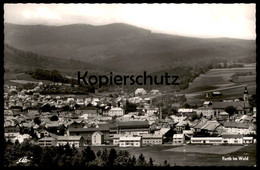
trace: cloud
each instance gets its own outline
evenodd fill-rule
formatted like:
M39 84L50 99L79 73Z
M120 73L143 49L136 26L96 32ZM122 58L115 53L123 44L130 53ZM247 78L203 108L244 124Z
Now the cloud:
M4 4L4 10L5 14L4 16L5 22L17 23L20 24L39 24L62 25L76 23L82 23L96 25L100 25L118 22L126 23L149 29L155 32L192 36L205 37L227 37L253 39L256 37L255 30L255 4Z

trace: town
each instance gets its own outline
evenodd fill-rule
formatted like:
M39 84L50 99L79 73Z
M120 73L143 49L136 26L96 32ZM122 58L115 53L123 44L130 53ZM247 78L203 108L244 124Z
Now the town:
M72 147L79 148L89 146L139 147L158 145L176 146L201 144L208 145L247 145L252 143L256 143L256 108L249 104L249 96L246 85L241 92L241 98L221 101L204 101L202 105L195 108L187 108L179 106L176 111L169 115L163 114L163 103L159 104L154 102L159 97L166 95L158 90L152 90L148 92L143 88L137 88L133 94L119 93L115 96L111 95L105 96L94 97L66 95L49 95L40 93L46 84L39 82L33 89L21 90L16 86L4 85L4 134L6 141L14 143L21 143L26 140L43 147L46 146L56 146L69 144Z

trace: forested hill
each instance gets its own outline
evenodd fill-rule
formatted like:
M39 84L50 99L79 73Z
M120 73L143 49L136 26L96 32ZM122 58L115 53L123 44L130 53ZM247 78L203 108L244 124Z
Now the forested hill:
M101 69L95 65L87 63L82 61L71 59L63 59L46 56L40 55L36 53L23 51L24 50L19 50L5 43L4 46L4 67L6 71L12 71L21 72L29 70L33 70L37 68L45 69L50 70L56 69L63 72L76 72L80 70L87 70L95 72L96 71L97 72Z
M145 70L157 71L163 68L170 68L182 65L194 65L202 62L206 63L215 60L235 61L253 59L256 55L255 53L256 45L254 40L248 40L224 38L210 39L195 38L173 35L152 33L151 31L125 24L118 23L106 25L98 26L79 24L60 26L28 25L19 25L4 23L5 42L14 47L26 51L31 51L40 55L51 56L58 58L79 60L99 66L110 71L127 72L139 72Z

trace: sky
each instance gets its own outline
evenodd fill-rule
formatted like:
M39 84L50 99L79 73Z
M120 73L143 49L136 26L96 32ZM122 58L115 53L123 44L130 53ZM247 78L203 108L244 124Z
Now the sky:
M256 4L4 4L4 22L7 23L30 25L40 24L45 25L64 25L81 23L79 24L103 25L113 23L124 23L147 29L157 33L162 33L203 38L215 38L224 37L246 39L256 39L255 26L256 19L255 16L256 8Z

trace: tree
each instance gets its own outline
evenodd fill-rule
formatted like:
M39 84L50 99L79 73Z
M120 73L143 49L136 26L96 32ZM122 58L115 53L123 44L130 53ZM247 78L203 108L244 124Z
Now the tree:
M117 154L115 149L113 148L111 149L110 150L108 158L108 166L113 166L114 162L117 157Z
M136 158L133 154L133 156L131 160L132 167L133 166L137 165L136 164Z
M58 121L59 119L57 115L53 115L50 119L52 121Z
M39 117L35 117L34 119L34 123L38 125L42 124L41 123L41 121Z
M129 103L131 102L126 101L126 104L125 109L126 113L132 112L136 112L137 108L136 110L137 105L133 103Z
M188 122L185 127L185 130L190 130L190 127Z
M226 111L229 115L229 120L230 118L234 113L235 115L236 109L234 106L227 106L225 109L225 113Z
M153 166L153 161L151 157L150 157L149 161L149 165L152 166Z
M145 166L146 164L145 158L142 153L141 153L138 158L137 163L138 166Z
M187 103L185 103L181 106L184 108L191 108L191 106Z
M87 146L82 152L82 162L85 163L83 164L88 163L96 159L96 156L93 150L92 151L90 146Z
M256 107L257 99L256 98L256 94L253 94L249 99L249 103L252 107Z
M170 163L169 165L166 159L164 162L164 166L170 166Z

